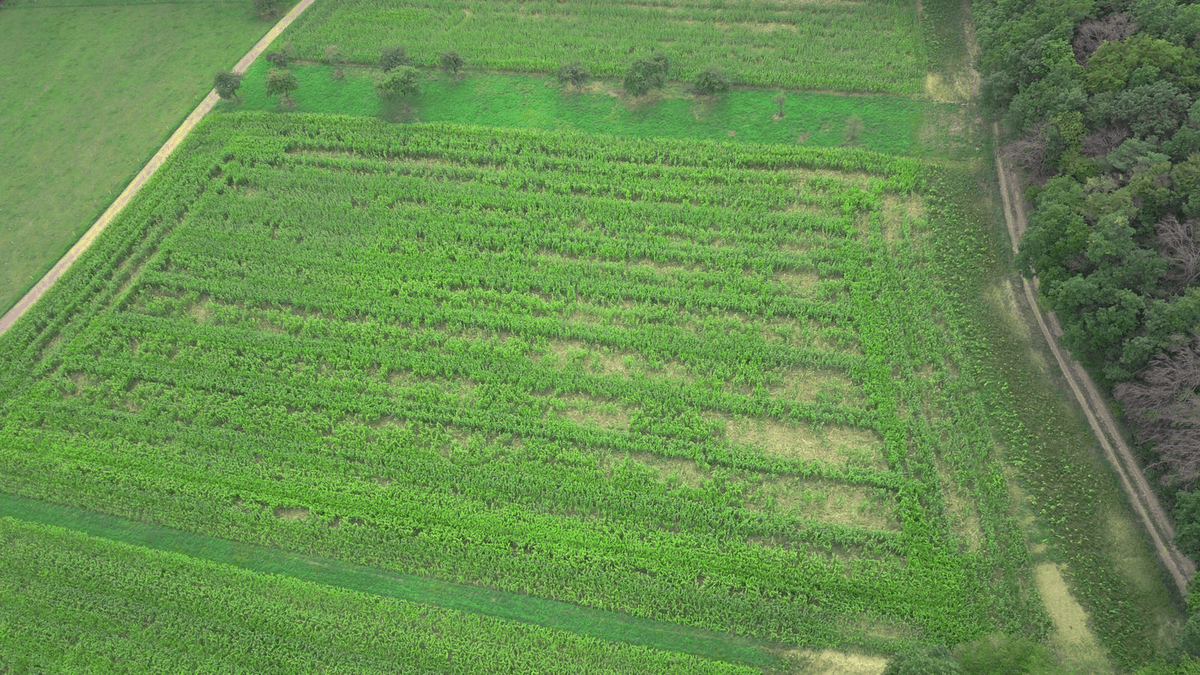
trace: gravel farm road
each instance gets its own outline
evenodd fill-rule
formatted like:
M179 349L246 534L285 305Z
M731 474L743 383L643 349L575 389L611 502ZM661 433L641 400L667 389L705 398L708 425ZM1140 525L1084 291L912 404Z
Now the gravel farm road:
M1182 596L1186 597L1188 583L1196 570L1194 563L1181 553L1173 543L1175 530L1117 427L1110 411L1091 378L1077 361L1065 354L1056 337L1063 333L1053 312L1043 313L1036 300L1036 280L1022 279L1027 302L1061 370L1085 415L1087 420L1149 535L1163 565L1170 574ZM1015 175L1005 168L997 148L995 156L1006 222L1014 254L1017 250L1019 240L1027 225L1023 202ZM999 124L993 124L994 138L999 136Z
M215 89L195 108L146 165L76 243L0 320L0 335L7 331L66 271L95 240L120 211L126 206L166 160L194 127L214 106L218 99ZM260 54L301 14L312 4L314 0L301 0L270 29L233 68L233 72L244 73Z

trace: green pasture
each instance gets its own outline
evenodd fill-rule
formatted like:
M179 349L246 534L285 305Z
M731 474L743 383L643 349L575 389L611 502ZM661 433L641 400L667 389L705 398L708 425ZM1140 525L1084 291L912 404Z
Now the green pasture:
M210 90L214 71L232 66L270 26L253 15L247 3L116 4L90 7L45 8L39 3L8 0L0 9L0 87L5 93L0 99L0 157L5 168L0 174L0 312L11 306L79 237L120 192L180 122Z
M960 124L953 132L945 120L965 115L961 106L883 95L844 95L829 93L738 88L717 98L691 95L687 84L677 82L636 102L619 97L620 81L597 81L582 90L562 87L550 77L507 73L468 72L457 78L427 70L421 93L409 99L409 115L404 115L403 104L381 100L374 88L375 69L347 68L342 79L334 79L332 67L315 64L295 64L290 68L300 82L289 107L265 92L265 75L272 65L260 60L250 68L240 89L241 103L223 102L218 109L344 114L379 117L401 122L452 122L490 126L566 130L644 138L686 138L823 147L853 147L899 155L962 158L979 154ZM782 118L776 98L781 92L784 97Z

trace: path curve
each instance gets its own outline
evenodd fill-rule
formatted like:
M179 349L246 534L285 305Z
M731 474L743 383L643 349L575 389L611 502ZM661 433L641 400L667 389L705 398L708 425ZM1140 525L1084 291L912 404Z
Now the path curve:
M212 109L219 98L213 89L190 114L116 199L74 245L0 320L0 335L7 331L23 314L39 300L96 239L155 173L198 122ZM270 29L232 69L237 73L244 73L262 52L299 16L316 0L301 0Z
M1171 576L1182 596L1186 597L1188 583L1196 571L1194 563L1180 552L1173 542L1175 531L1155 493L1144 476L1130 449L1119 432L1112 414L1088 373L1058 345L1057 336L1063 335L1055 313L1042 311L1036 300L1035 283L1022 278L1026 300L1036 319L1039 327L1086 418L1150 537L1160 560ZM1013 252L1017 252L1020 238L1027 226L1023 203L1014 174L1005 168L997 147L995 154L1005 218ZM999 137L999 123L993 123L994 139Z

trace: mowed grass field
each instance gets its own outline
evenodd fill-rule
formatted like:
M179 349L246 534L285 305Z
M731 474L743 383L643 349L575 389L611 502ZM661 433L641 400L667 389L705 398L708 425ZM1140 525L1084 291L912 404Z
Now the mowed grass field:
M51 7L32 2L7 2L0 9L0 86L6 94L0 98L0 162L5 168L0 174L0 312L8 309L96 219L178 124L210 90L214 70L231 67L270 26L253 15L246 3L135 5L110 4L90 7Z
M1008 511L1008 495L968 356L958 343L927 251L926 173L918 161L859 151L617 138L441 125L399 126L361 118L255 114L212 117L190 138L188 147L40 311L3 337L2 487L7 493L131 517L188 531L554 600L794 647L863 649L885 654L917 642L958 643L995 631L1044 635L1049 622L1029 587L1028 553Z
M598 77L622 77L630 62L658 50L672 57L673 77L688 80L710 65L722 66L735 83L753 86L919 95L923 92L928 61L914 4L887 0L853 0L841 2L761 2L753 0L674 0L670 2L521 2L490 0L465 5L447 0L425 0L416 4L394 0L327 0L317 4L286 31L279 43L292 43L299 58L318 61L329 45L338 44L355 64L376 64L383 44L405 45L418 64L434 66L441 51L454 48L474 67L489 70L551 73L564 63L580 60Z

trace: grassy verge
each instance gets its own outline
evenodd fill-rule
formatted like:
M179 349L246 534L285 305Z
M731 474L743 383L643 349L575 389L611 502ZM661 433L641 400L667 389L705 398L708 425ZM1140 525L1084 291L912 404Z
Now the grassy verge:
M6 132L0 140L6 170L0 173L0 312L8 309L76 240L130 180L177 125L209 91L214 70L232 65L270 26L252 15L248 4L213 3L55 8L7 6L0 12L0 59L5 63L0 82L6 94L0 101L0 125Z
M1028 532L1032 565L1066 563L1062 571L1071 592L1089 615L1089 626L1118 669L1132 669L1152 658L1156 651L1168 645L1182 616L1141 530L1131 521L1127 501L1080 413L1069 402L1069 393L1039 335L1030 330L1030 320L1023 315L1020 280L1012 273L1007 235L990 224L1003 221L986 198L979 198L981 186L996 184L985 169L974 175L966 171L945 175L934 220L941 229L939 259L964 322L962 330L981 365L980 381L988 383L984 391L997 433L997 449L1012 467L1014 513ZM1074 656L1059 652L1069 668Z
M952 132L947 118L963 115L961 106L887 96L852 96L812 92L786 92L781 115L774 90L738 89L716 98L691 96L685 83L675 83L635 104L618 97L619 81L597 81L584 90L565 91L549 77L534 75L471 72L458 80L429 70L420 94L411 99L409 116L404 116L402 107L382 101L374 91L375 69L347 68L344 79L333 79L330 66L297 64L291 67L300 83L289 108L265 93L264 79L270 65L262 61L251 67L240 91L241 104L222 103L222 110L244 109L290 112L331 113L381 117L412 122L453 122L502 127L560 129L643 138L694 138L756 143L795 144L823 147L856 147L893 154L941 157L965 157L977 154L961 130Z
M518 594L413 576L206 536L72 508L0 494L0 513L27 521L64 528L100 538L187 556L207 562L224 564L262 574L281 575L303 581L453 610L527 623L606 640L766 668L778 665L764 644L747 639L563 603ZM207 573L212 567L196 564L197 571Z

